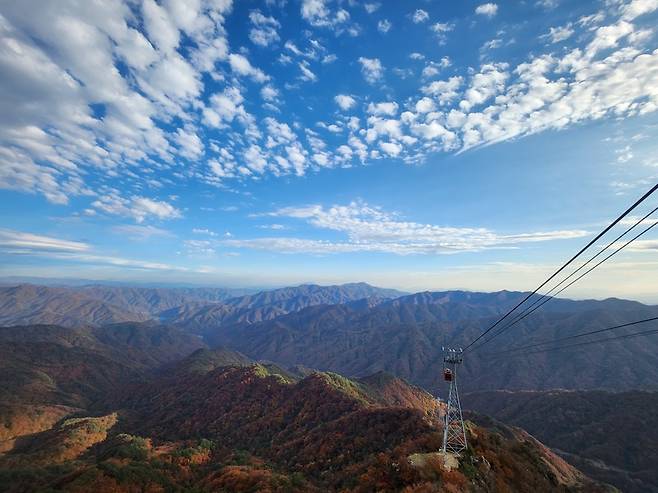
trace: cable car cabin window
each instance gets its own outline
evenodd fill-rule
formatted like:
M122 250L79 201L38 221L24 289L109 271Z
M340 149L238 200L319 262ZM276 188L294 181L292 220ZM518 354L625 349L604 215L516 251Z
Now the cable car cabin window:
M452 381L452 376L453 378L452 371L449 369L445 369L444 372L444 379L447 381Z

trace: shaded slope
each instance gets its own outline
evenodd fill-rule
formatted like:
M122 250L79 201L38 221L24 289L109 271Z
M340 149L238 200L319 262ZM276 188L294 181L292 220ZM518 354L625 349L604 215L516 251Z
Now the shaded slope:
M527 430L546 444L562 451L570 462L597 479L611 483L628 492L641 492L658 491L658 396L657 392L626 392L618 394L594 391L588 392L578 391L570 392L557 390L542 392L482 392L467 394L463 399L465 406Z
M219 367L234 366L248 366L253 364L253 361L240 353L226 348L221 347L211 349L203 348L199 349L177 363L169 369L169 373L175 375L200 374L205 374Z
M163 365L180 359L204 345L198 338L172 328L150 324L120 324L101 328L69 328L45 325L0 328L0 421L5 424L0 430L0 449L10 449L17 437L45 430L62 417L94 405L124 391L128 385L136 385L149 379L155 371Z

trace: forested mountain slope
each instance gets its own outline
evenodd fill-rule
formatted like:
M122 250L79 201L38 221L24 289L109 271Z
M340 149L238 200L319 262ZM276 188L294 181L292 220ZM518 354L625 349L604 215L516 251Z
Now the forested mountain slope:
M465 407L490 415L506 423L521 427L546 444L561 451L568 461L598 479L613 484L628 493L658 492L658 392L631 391L619 393L553 390L542 392L531 391L521 392L478 392L465 395L462 400Z
M243 323L219 327L207 335L208 343L232 347L255 359L268 359L286 366L297 364L357 376L385 370L433 391L439 389L443 346L461 347L473 340L522 297L524 293L475 293L450 292L446 293L421 293L383 302L372 306L355 304L319 305L259 323ZM555 339L658 315L658 307L625 300L577 301L556 299L511 328L482 349L468 354L461 370L464 388L470 391L488 389L545 389L557 387L584 389L658 388L658 368L654 356L658 350L658 337L632 339L568 350L501 358L492 354L512 347ZM614 334L631 333L637 328L618 329Z

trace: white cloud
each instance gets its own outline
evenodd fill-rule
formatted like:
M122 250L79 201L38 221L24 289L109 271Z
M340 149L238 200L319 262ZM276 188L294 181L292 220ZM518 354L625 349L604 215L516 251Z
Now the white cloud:
M613 25L599 27L596 31L595 38L591 41L587 47L587 53L589 57L592 57L600 51L617 46L620 40L633 33L635 27L630 23L625 21L621 21Z
M302 0L301 13L302 17L311 23L320 25L324 24L329 16L329 11L324 0Z
M90 246L86 243L76 241L64 240L46 236L5 229L0 229L0 247L4 248L17 249L40 250L74 252L83 252L89 250Z
M271 101L276 101L279 95L278 91L272 86L270 85L264 85L261 89L260 93L262 98L266 101L273 102Z
M271 45L280 39L277 30L280 26L280 24L275 18L266 16L261 13L260 10L254 10L249 15L252 27L249 33L249 39L255 44L264 47Z
M422 76L425 78L431 78L437 75L444 69L452 65L452 63L449 57L445 56L438 62L428 61L422 71Z
M621 9L622 17L624 20L631 21L640 16L658 10L658 0L633 0L623 5Z
M441 142L443 150L449 151L455 149L458 144L457 137L455 133L445 128L443 125L436 121L431 121L428 123L424 123L416 122L412 124L411 129L412 133L430 141L437 140Z
M482 144L495 142L542 131L548 128L563 128L570 124L612 115L640 114L658 109L658 74L658 50L651 53L641 54L634 50L624 49L592 64L590 58L597 49L584 52L576 48L560 60L547 56L522 64L514 70L520 78L504 90L506 76L504 71L491 78L484 76L482 85L472 91L470 99L462 102L465 109L478 102L496 95L496 102L486 108L486 112L477 112L469 115L460 127L463 134L463 146L467 148ZM552 75L556 77L552 80L548 78Z
M427 11L421 9L417 9L411 14L411 18L413 22L417 24L422 23L428 20L429 20L429 15Z
M361 65L361 69L364 77L369 83L373 84L379 81L383 76L384 69L379 59L375 58L372 59L363 57L359 57L358 61Z
M620 225L631 226L638 222L643 216L634 216L630 215L623 219L619 223ZM658 223L658 219L653 219L655 218L648 217L641 222L639 226L644 227L654 224ZM639 229L636 231L638 232L641 230Z
M145 170L145 182L152 167L164 168L173 161L173 148L168 144L183 136L160 125L176 116L188 121L185 111L199 96L202 90L200 70L212 71L214 61L222 59L223 15L227 12L226 1L196 9L192 4L183 9L166 4L166 8L151 0L132 10L128 4L116 2L85 3L83 9L78 2L63 0L47 4L27 0L4 7L0 23L1 65L0 93L5 94L4 104L11 100L11 109L0 105L0 187L40 193L53 203L66 204L69 197L94 194L95 178L124 176L132 187L139 185L139 177L127 170L138 162ZM180 28L191 37L186 50L190 57L186 60L179 55ZM136 23L143 24L146 36L132 27Z
M557 27L552 27L549 29L549 33L544 36L550 39L552 43L558 43L563 41L571 37L575 32L571 24L566 24L568 25Z
M397 157L402 150L402 146L400 144L393 142L380 142L380 148L389 155L393 157Z
M434 24L429 28L435 33L438 34L450 32L455 29L454 28L454 24L450 23L444 23L438 22Z
M474 106L483 104L491 98L503 91L506 81L509 77L508 68L507 64L497 63L499 64L486 64L481 67L480 72L476 74L472 77L470 87L465 91L464 98L460 103L460 109L468 111Z
M248 59L242 55L233 53L229 55L229 61L231 68L236 74L253 78L256 82L266 82L269 78L264 72L252 66Z
M335 30L338 35L343 32L347 32L351 35L359 34L357 28L353 26L348 26L350 19L350 15L348 11L340 7L335 10L329 5L333 2L329 0L302 0L301 5L301 14L302 18L309 22L312 26L330 28Z
M273 217L283 217L302 220L317 228L345 234L346 239L334 241L283 237L279 238L237 239L223 242L232 247L252 248L287 253L302 253L321 254L355 252L381 252L401 255L418 254L441 254L478 251L487 249L510 248L526 243L571 239L585 236L588 232L579 230L553 231L543 231L534 233L500 234L485 228L469 228L447 227L401 220L394 214L390 214L361 202L353 202L348 205L325 208L320 205L283 208L268 214Z
M161 270L186 271L187 269L157 262L136 260L113 256L108 256L91 253L91 246L86 243L61 239L12 230L0 229L0 247L6 254L39 257L74 262L90 263L98 265L110 265L125 268L133 268L147 270Z
M622 163L622 164L627 162L633 159L634 155L630 146L629 147L628 145L623 148L615 150L615 154L617 155L617 162Z
M207 235L213 237L219 236L214 232L206 228L193 228L192 231L194 234Z
M559 3L559 0L537 0L536 5L546 10L551 10L557 7Z
M201 156L204 151L204 146L201 140L193 130L179 128L174 136L174 140L179 147L179 153L183 156L189 159L195 159Z
M383 115L392 116L396 114L398 110L398 104L395 102L382 102L380 103L369 103L367 110L369 114L378 115Z
M288 229L284 225L276 223L272 223L274 224L259 225L258 228L263 229L279 230L283 230Z
M297 139L296 136L293 132L288 124L280 122L271 117L266 117L264 121L269 137L271 137L272 141L269 146L287 144Z
M445 81L435 81L421 88L422 92L427 95L431 95L438 100L439 104L443 105L453 101L459 96L458 89L462 86L463 80L461 76L454 76Z
M481 15L488 17L492 17L496 15L498 10L498 5L494 3L486 3L480 5L476 7L475 12L476 14Z
M184 240L183 245L185 250L188 255L197 256L212 256L216 253L213 247L213 242L206 240L191 240L187 239L189 240Z
M350 109L356 105L356 100L352 96L343 94L339 94L334 97L334 100L339 107L344 111L346 111Z
M380 144L393 144L404 161L417 162L438 151L459 151L601 118L625 118L658 110L658 52L650 43L652 31L640 16L656 11L656 0L609 2L605 10L584 16L543 35L560 46L541 46L547 53L532 53L522 64L486 63L438 80L424 80L418 93L397 94L396 88L383 86L384 68L380 59L360 57L357 66L368 83L381 85L382 92L362 97L369 102L384 99L401 107L392 112L375 102L365 106L371 111L365 122L350 115L316 115L332 135L320 148L317 137L283 139L265 117L273 112L291 132L314 125L296 114L278 109L301 86L298 81L286 83L285 99L269 76L251 64L248 48L229 45L224 19L232 5L226 1L181 2L149 0L136 7L119 2L87 2L83 8L73 0L46 2L26 0L4 4L0 28L0 156L0 187L41 195L56 205L85 199L99 206L82 205L81 210L115 209L125 216L144 219L158 214L133 214L132 197L143 197L146 191L199 179L215 187L230 179L258 178L264 174L301 174L310 166L350 166L355 161L377 160L388 153ZM284 43L294 78L315 81L318 64L336 62L309 27L299 45ZM347 10L356 6L350 2L307 0L300 3L303 15L312 25L332 29L337 35L355 26ZM434 79L445 73L449 58L410 67L390 67L400 77ZM279 35L279 20L252 10L247 29L270 26L274 30L267 42ZM450 23L436 23L429 27L441 40L455 27ZM334 100L344 112L358 108L346 99ZM107 183L120 183L122 193L107 191ZM300 98L313 113L320 109ZM181 156L195 162L204 157L204 163L185 163ZM424 55L415 51L411 58L419 61ZM358 98L345 87L343 96ZM328 73L343 67L320 67ZM263 84L254 88L247 77ZM628 152L616 157L627 160Z
M415 106L416 112L421 113L427 113L432 111L436 108L433 100L427 97L424 97L417 101Z
M640 240L638 239L624 248L624 251L631 252L642 252L655 253L658 249L658 240ZM613 248L619 248L627 242L620 242L613 245Z
M374 2L370 3L365 3L364 6L365 9L368 14L371 14L378 10L381 6L382 5L378 2Z
M139 223L150 217L154 217L160 219L171 219L178 218L182 216L181 212L174 206L164 201L156 200L141 196L134 196L130 199L126 199L115 193L108 194L99 196L97 200L92 203L92 207L109 214L133 217Z
M430 27L431 30L435 35L440 45L446 44L447 39L447 33L448 33L454 30L454 23L447 23L437 22Z
M144 0L142 6L146 30L150 40L163 52L172 52L178 45L180 41L179 31L175 26L166 10L158 5L154 0Z
M205 123L210 126L216 127L220 126L224 122L230 123L236 118L244 120L248 119L248 115L242 104L244 99L238 87L228 87L221 93L213 94L209 99L211 106L204 109L203 112Z
M304 175L306 164L306 157L305 152L299 144L292 144L294 145L287 146L286 149L288 159L292 164L296 174L300 176Z
M147 217L154 216L160 219L171 219L181 217L181 214L179 210L167 202L155 200L144 197L133 197L131 207L131 213L139 223Z
M383 33L387 33L392 27L392 23L387 19L383 19L378 22L377 27L378 31Z
M369 127L366 133L366 140L370 143L382 136L387 136L392 139L399 140L403 138L402 124L399 120L391 119L384 119L376 116L372 116L367 119Z
M155 237L163 238L175 236L170 231L150 225L120 225L112 228L112 231L117 234L130 239L138 241L142 241L149 240Z
M263 153L261 147L255 144L253 144L242 154L249 169L244 171L246 174L250 170L259 174L263 173L268 163L266 155Z
M310 70L308 61L301 60L298 65L301 72L300 78L301 80L313 82L317 80L315 73Z

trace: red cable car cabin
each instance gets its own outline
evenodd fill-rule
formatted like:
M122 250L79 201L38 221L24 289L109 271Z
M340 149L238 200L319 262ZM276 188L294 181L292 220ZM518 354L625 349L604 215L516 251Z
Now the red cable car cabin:
M444 371L444 377L445 381L451 382L453 378L453 375L451 370L447 368L445 368Z

